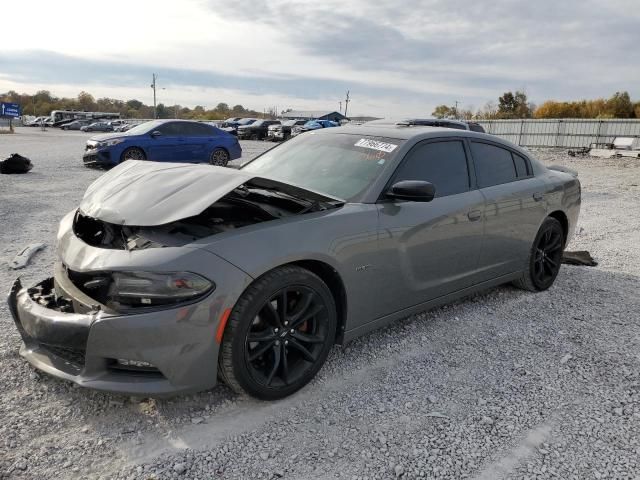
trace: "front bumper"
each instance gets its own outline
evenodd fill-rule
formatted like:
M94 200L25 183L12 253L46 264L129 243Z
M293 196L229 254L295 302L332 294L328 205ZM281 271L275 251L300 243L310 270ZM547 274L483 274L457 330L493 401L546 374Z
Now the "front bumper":
M255 136L255 137L260 138L264 135L263 133L257 130L248 129L248 130L243 129L239 129L237 132L238 139L250 139Z
M216 384L219 345L216 341L216 333L225 309L232 308L241 293L252 279L240 270L214 255L200 249L190 249L192 253L183 258L187 269L195 271L198 264L219 274L225 281L218 284L215 291L193 303L160 310L142 310L129 314L117 313L91 299L73 284L61 263L56 265L54 278L50 278L31 288L23 288L19 279L13 284L8 299L9 307L23 342L20 353L34 367L53 376L93 389L130 395L166 396L209 389ZM149 249L136 252L105 251L89 246L73 236L62 238L61 258L69 258L70 268L87 272L103 270L108 265L118 269L124 261L135 269L137 263L149 265L147 259L172 249Z
M268 134L268 139L272 141L280 141L284 140L285 136L284 132L282 131L269 131Z
M89 149L91 150L85 150L85 153L83 155L83 162L85 166L113 166L117 164L117 162L113 160L110 150Z
M211 336L210 348L200 349L186 331L188 326L179 324L180 319L208 321L208 311L197 306L142 314L117 316L105 314L97 309L86 314L68 313L42 306L34 298L34 290L44 286L44 293L53 279L48 279L33 288L25 289L17 279L9 294L9 307L24 343L20 350L20 355L36 368L58 378L70 381L82 386L99 390L131 395L165 396L207 389L215 385L218 347ZM194 369L204 373L187 372L182 353L199 359L200 366L192 365ZM150 363L154 368L133 366L129 368L116 361L119 360Z

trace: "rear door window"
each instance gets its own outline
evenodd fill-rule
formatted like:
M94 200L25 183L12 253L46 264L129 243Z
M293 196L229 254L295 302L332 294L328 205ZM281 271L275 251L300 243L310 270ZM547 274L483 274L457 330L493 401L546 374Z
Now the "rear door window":
M515 181L517 177L513 158L509 150L489 144L471 141L471 150L475 166L476 174L479 188L483 188Z
M437 198L469 191L469 175L466 154L462 141L447 141L424 143L418 145L409 152L398 169L393 183L404 180L419 180L431 182L435 187Z
M201 123L183 123L182 128L185 133L183 134L190 136L213 136L213 129L208 125Z
M170 122L158 126L154 131L160 131L163 135L168 136L178 136L182 134L181 130L178 122Z

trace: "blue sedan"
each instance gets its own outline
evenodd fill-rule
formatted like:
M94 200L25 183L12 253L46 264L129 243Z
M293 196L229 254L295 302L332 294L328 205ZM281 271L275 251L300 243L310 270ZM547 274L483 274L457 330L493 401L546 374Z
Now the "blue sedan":
M124 132L95 136L88 140L83 158L85 165L111 167L129 159L138 160L196 163L209 163L213 165L226 166L229 160L240 158L242 150L236 137L214 126L196 121L172 120L156 120L143 123Z

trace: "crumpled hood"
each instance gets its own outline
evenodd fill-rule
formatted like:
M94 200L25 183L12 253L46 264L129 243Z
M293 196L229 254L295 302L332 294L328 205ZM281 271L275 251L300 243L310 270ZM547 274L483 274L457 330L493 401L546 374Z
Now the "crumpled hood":
M249 181L263 188L274 188L296 196L314 201L335 202L344 202L329 196L272 180L251 175L240 170L215 166L128 160L103 175L89 186L80 204L80 209L83 214L110 223L123 225L146 226L164 225L182 219L198 215L221 198L241 185Z

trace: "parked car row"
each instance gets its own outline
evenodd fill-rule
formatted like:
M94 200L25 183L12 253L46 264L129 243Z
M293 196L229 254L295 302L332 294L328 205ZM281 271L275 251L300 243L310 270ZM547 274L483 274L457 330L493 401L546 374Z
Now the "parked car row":
M296 136L307 131L318 130L318 129L327 128L338 127L341 125L339 123L328 120L309 120L301 126L297 126L292 129L291 136Z
M245 125L240 125L237 130L237 135L240 139L263 140L268 137L268 127L278 125L282 123L278 120L257 120Z
M32 127L43 127L41 126L49 127L53 126L53 120L48 116L41 116L35 118L28 122L23 122L24 127L25 126Z
M340 126L339 123L326 120L308 120L302 119L280 120L232 117L218 124L220 128L236 136L240 139L257 140L282 141L286 140L303 132L323 128Z
M274 124L268 127L268 131L267 138L272 141L284 141L292 136L292 129L299 126L303 126L306 122L305 120L288 120L281 123Z

